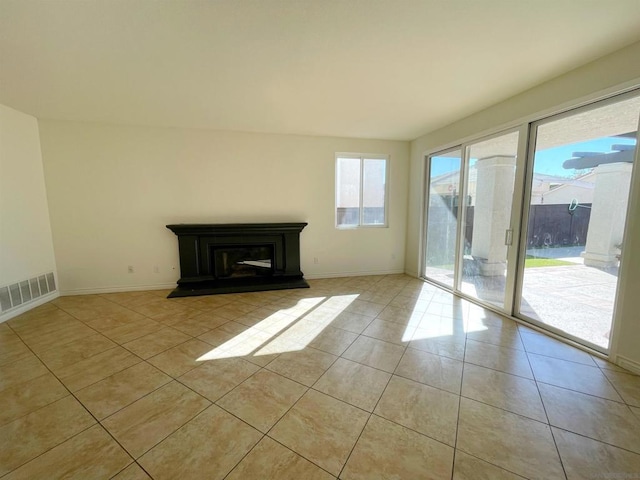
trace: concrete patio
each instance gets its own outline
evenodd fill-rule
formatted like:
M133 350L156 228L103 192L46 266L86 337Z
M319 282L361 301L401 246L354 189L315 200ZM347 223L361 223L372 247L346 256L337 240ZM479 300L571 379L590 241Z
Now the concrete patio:
M579 254L585 247L565 247L561 248L538 250L526 253L539 258L552 258L573 263L573 265L526 268L522 291L522 303L519 312L525 316L587 341L602 348L608 348L610 331L617 284L618 267L604 269L585 266ZM461 287L462 292L484 301L502 306L505 284L505 277L497 276L489 277L465 275ZM438 274L432 267L429 271L429 278L445 284L452 284L451 272L443 270Z

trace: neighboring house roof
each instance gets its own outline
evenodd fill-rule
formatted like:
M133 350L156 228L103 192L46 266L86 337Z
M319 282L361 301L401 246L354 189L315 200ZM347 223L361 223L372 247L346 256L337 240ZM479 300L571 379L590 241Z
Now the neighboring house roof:
M557 188L566 185L570 185L581 186L585 188L592 188L595 181L595 177L592 171L575 178L571 178L562 176L534 173L534 182L554 184L560 184ZM455 171L442 174L432 178L430 182L432 185L457 184L459 180L460 172ZM469 183L477 182L477 170L474 165L469 168L468 179Z
M556 191L568 188L569 187L579 187L591 190L595 188L595 175L592 171L586 174L581 176L574 179L564 179L562 183L553 188L553 191Z

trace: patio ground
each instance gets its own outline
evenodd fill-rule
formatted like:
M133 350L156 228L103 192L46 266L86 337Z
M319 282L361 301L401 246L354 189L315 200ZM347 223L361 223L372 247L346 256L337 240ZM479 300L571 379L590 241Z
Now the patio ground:
M563 247L527 251L528 255L539 258L550 258L567 261L575 265L526 268L522 292L523 299L520 311L525 316L551 326L603 348L608 348L610 331L617 284L618 268L602 269L584 266L580 253L584 247ZM463 280L461 289L465 294L476 297L485 301L502 305L505 281L505 277L487 277L466 275ZM431 268L429 277L446 284L451 284L452 280L450 272L438 272Z

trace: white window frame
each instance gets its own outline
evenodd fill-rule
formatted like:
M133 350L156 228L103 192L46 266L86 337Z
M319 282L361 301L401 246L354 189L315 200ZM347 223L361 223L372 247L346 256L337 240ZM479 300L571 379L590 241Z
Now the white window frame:
M335 155L335 161L334 165L335 171L334 206L334 224L337 229L346 230L365 228L388 228L389 224L389 186L390 156L386 154L368 154L349 152L337 152ZM359 203L358 207L359 211L359 220L357 225L342 225L338 224L338 203L339 181L338 158L360 159L360 176ZM364 187L364 159L369 160L385 160L384 208L384 224L364 224L364 209L363 205Z

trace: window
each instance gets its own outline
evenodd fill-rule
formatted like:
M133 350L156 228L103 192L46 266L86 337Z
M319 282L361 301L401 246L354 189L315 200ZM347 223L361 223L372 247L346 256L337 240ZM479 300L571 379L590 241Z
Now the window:
M336 227L345 228L365 226L372 226L387 227L387 192L388 156L382 155L336 154Z

